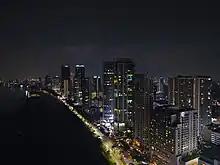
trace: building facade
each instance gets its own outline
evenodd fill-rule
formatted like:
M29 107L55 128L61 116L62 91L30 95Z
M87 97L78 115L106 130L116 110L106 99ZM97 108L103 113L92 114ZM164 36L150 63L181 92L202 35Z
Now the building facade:
M114 88L114 108L116 113L115 114L116 116L115 121L118 125L123 124L127 127L128 126L132 126L133 121L132 120L133 116L134 102L133 103L134 97L134 80L135 66L133 62L129 59L119 59L115 61Z
M215 127L213 126L210 130L210 135L211 133L210 140L211 138L211 143L217 146L220 146L220 125L216 125Z
M89 98L90 94L90 78L89 77L85 77L83 81L84 81L83 84L83 89L82 87L83 91L82 89L83 93L83 106L85 109L89 109L90 107L90 96Z
M61 68L61 92L65 95L63 96L68 97L69 93L71 89L70 74L70 67L67 65L62 65Z
M45 78L45 82L44 86L49 89L53 88L52 87L52 77L48 75L46 75Z
M103 119L112 122L110 123L114 122L114 73L115 75L114 68L114 62L112 61L105 61L103 67Z
M60 77L58 76L54 76L54 78L53 76L51 80L52 84L52 89L56 91L60 91L61 84Z
M187 156L191 152L196 151L198 143L197 144L198 116L198 111L190 109L180 109L176 107L165 106L161 106L156 108L152 114L150 135L151 139L151 147L153 158L158 164L169 165L173 164L178 165L180 164L183 157Z
M102 83L101 85L102 81L101 83L101 77L99 76L93 76L91 82L91 89L92 99L95 98L99 98L103 95L101 94L102 92Z
M147 75L143 74L135 74L135 80L134 99L134 128L133 126L134 132L134 138L141 142L145 147L149 147L150 141L150 136L149 138L150 132L150 125L151 113L153 109L153 84L152 79L150 79Z
M83 105L83 96L84 98L83 94L85 87L84 89L84 84L85 80L84 82L85 76L85 69L84 65L76 65L75 70L74 85L74 96L75 104L79 105Z
M101 108L102 108L103 100L102 84L101 77L99 76L94 76L91 78L90 85L90 104L92 107Z
M198 76L194 77L190 76L179 76L175 77L169 78L168 83L168 96L169 104L175 105L179 108L192 108L198 110L199 119L198 121L198 125L202 127L200 127L198 132L198 136L202 135L204 130L205 126L211 123L211 79L210 77L202 76Z
M103 69L104 74L103 75L103 118L106 120L110 120L115 122L115 128L119 130L121 126L121 128L127 126L132 126L133 109L134 89L134 70L135 66L133 62L129 59L118 59L114 61L108 61L104 62Z

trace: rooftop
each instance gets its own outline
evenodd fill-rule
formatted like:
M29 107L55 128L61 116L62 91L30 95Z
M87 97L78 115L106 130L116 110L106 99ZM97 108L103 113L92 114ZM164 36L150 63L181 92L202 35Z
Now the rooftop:
M171 105L167 104L168 105L164 105L154 108L158 111L165 112L166 111L172 113L181 112L192 111L195 109L189 108L179 108L176 106Z
M206 147L202 153L201 154L201 158L216 159L220 161L220 153L219 155L220 150L220 146L212 145L210 146L212 147Z
M188 79L199 78L211 80L211 77L209 76L196 75L194 76L182 75L178 75L175 77L170 77L173 78L179 78Z
M162 100L155 100L154 102L159 105L161 106L166 105L168 105L168 100L164 99L160 99Z
M220 133L220 125L214 124L210 125L209 124L209 128L211 131Z
M199 153L195 151L196 152L193 152L182 158L183 163L184 162L187 162L191 160L195 159L199 157Z

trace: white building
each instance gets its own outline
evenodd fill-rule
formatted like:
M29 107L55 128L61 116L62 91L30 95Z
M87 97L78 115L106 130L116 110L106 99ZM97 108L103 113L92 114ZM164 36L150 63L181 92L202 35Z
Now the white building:
M220 145L220 130L219 132L220 128L219 130L211 130L211 143L216 145Z
M197 122L198 118L198 114L197 110L187 109L180 109L164 106L166 107L158 107L153 114L151 122L151 141L153 157L156 161L160 161L165 165L179 165L183 158L189 153L197 150L197 140L198 124Z

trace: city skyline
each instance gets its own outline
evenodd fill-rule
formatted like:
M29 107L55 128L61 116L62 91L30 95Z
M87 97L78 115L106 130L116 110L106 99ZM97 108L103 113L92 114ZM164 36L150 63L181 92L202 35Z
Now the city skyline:
M0 77L0 79L5 80L11 80L9 81L16 80L35 79L40 79L45 77L46 76L52 76L61 78L62 76L61 70L56 68L55 70L59 70L57 72L53 71L54 72L49 71L45 71L38 75L37 76L30 73L30 75L20 76L19 75L8 77L8 75L3 77L4 76ZM219 78L215 76L213 77L209 75L203 73L197 72L195 72L191 74L183 72L176 72L172 74L164 75L154 75L148 71L140 71L137 69L136 70L136 74L145 74L149 76L151 78L163 78L167 79L176 76L202 76L211 77L213 81L219 81ZM79 66L77 65L82 65L85 67L86 73L85 71L85 76L91 78L94 76L99 76L102 80L103 78L103 64L110 61L113 62L117 61L119 59L128 59L134 61L133 59L129 58L122 57L120 58L115 58L111 60L106 61L102 61L101 65L100 72L92 74L91 75L91 70L88 69L84 64L80 63L76 63L76 65L69 65L69 63L64 63L60 64L61 66L64 65L68 66L70 69L71 76L74 77L75 73L75 67ZM135 68L138 68L138 67L135 62ZM59 69L59 66L58 67Z
M138 72L145 73L155 76L171 76L179 74L194 75L209 75L216 79L220 78L218 73L219 49L218 37L219 33L218 29L219 25L217 8L212 4L191 2L190 6L178 3L172 4L162 1L156 4L151 3L146 5L128 4L122 8L118 8L112 4L107 7L103 6L99 7L93 5L89 8L77 6L69 6L55 3L51 6L30 4L14 6L4 3L1 16L4 20L4 24L0 29L1 38L0 39L1 46L0 77L9 78L39 77L47 74L54 75L60 74L59 65L67 63L73 67L77 64L84 64L89 75L102 75L102 65L104 60L111 60L115 58L125 57L130 58L135 62Z

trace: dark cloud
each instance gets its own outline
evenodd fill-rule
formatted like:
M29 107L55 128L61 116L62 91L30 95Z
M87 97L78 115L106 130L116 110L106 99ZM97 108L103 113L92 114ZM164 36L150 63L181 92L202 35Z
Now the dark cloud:
M116 6L110 3L108 6L92 7L87 8L78 5L72 6L61 4L58 5L54 3L52 6L46 3L37 5L31 4L13 6L3 5L1 12L2 22L0 29L0 52L1 56L0 65L0 76L5 77L20 77L43 76L47 73L60 75L60 64L67 63L73 66L79 63L85 64L87 71L89 75L101 74L103 60L110 60L120 57L127 57L133 59L139 72L147 72L153 75L170 75L183 73L184 74L206 74L219 78L218 71L220 69L218 64L219 58L219 30L220 25L218 20L219 14L219 10L214 4L201 2L197 3L183 4L179 2L169 4L166 0L159 3L142 5L134 2L130 3L120 3Z

